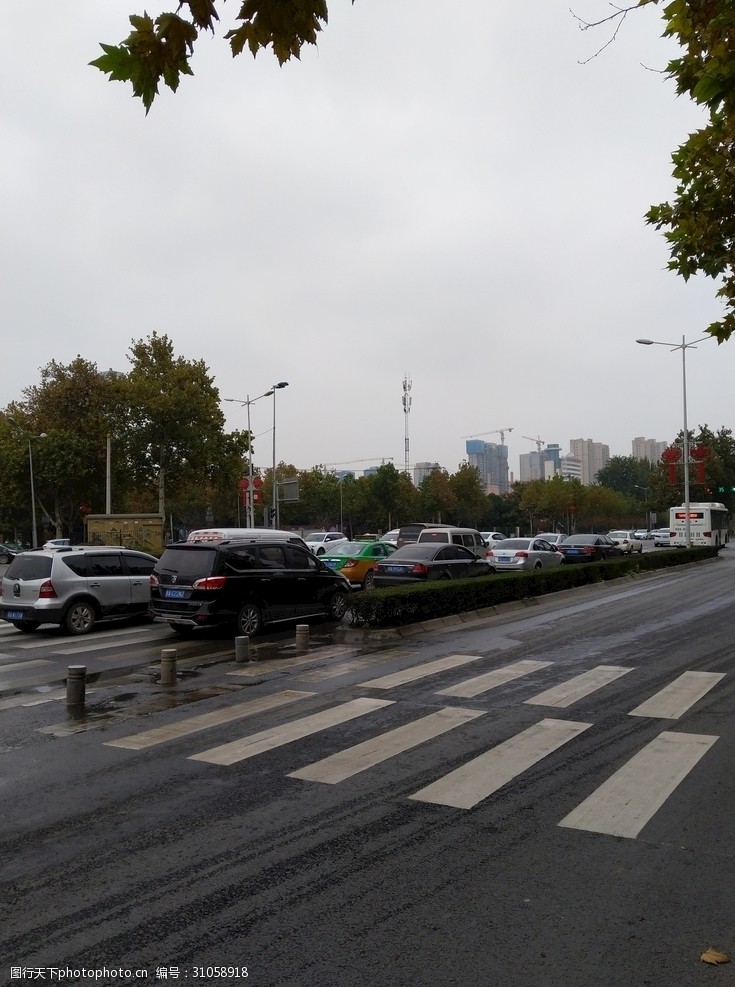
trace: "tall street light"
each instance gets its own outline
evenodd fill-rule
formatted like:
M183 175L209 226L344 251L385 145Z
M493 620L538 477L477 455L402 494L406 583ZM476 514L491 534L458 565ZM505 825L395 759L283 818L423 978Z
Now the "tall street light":
M31 434L21 427L14 418L10 416L6 416L6 420L26 437L28 442L29 467L30 485L31 507L32 527L31 540L32 548L38 548L37 525L33 468ZM39 434L38 438L43 438L47 437L47 433L43 432Z
M689 464L689 442L687 418L686 356L686 349L695 348L698 343L713 338L709 336L702 337L688 344L684 335L682 335L682 342L678 344L647 339L637 339L636 342L643 345L662 345L670 347L670 351L682 350L683 421L683 455L684 477L685 539L686 547L691 548L690 513L690 487Z
M284 388L288 386L288 382L282 381L272 385L271 389L273 396L273 423L272 440L273 462L272 482L273 490L272 518L271 527L275 529L279 523L279 511L278 492L276 476L276 391Z
M267 397L274 393L272 389L252 399L247 395L246 400L232 399L224 399L224 401L238 403L247 407L247 419L248 441L249 445L248 454L248 491L246 517L247 517L247 527L255 527L253 491L252 436L250 418L250 406L263 397Z

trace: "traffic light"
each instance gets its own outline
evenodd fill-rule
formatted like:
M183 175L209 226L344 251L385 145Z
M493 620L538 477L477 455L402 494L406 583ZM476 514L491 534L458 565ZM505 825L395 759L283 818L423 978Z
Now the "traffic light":
M276 516L276 508L271 506L267 509L268 523L270 527L274 527Z

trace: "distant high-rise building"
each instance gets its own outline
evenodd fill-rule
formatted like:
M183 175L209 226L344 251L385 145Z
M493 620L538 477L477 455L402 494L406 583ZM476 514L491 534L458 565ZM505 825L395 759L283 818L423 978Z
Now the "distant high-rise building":
M668 442L641 437L637 437L632 440L632 456L637 459L646 460L653 464L657 463L660 459L662 453L669 446Z
M563 479L568 480L576 479L581 482L582 468L582 464L580 460L570 455L561 457L560 462L559 474Z
M419 487L424 479L435 469L441 469L440 464L429 462L423 462L421 463L416 463L413 470L413 481L415 486Z
M561 447L556 443L551 443L541 450L521 455L519 477L521 482L539 479L549 480L559 473L561 459Z
M466 453L469 464L478 470L482 487L485 492L500 494L507 493L509 489L508 470L508 447L503 444L489 443L478 439L466 440Z
M581 462L581 482L585 485L590 485L595 482L596 475L606 464L610 458L609 446L592 440L579 438L570 441L570 455Z

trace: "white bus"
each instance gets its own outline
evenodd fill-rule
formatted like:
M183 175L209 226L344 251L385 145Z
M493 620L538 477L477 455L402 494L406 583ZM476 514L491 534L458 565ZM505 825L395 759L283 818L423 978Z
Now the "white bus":
M729 515L723 503L705 502L707 503L689 502L689 513L690 542L692 546L705 545L721 546L729 541ZM670 546L686 547L686 521L687 515L686 504L670 508Z

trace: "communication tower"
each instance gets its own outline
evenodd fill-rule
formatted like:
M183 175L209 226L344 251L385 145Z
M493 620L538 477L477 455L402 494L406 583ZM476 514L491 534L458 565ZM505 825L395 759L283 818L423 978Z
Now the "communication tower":
M405 474L409 475L410 466L409 445L409 417L412 401L411 394L412 382L409 375L405 375L403 381L403 393L402 400L405 422L405 430L404 453L405 458L404 467Z

